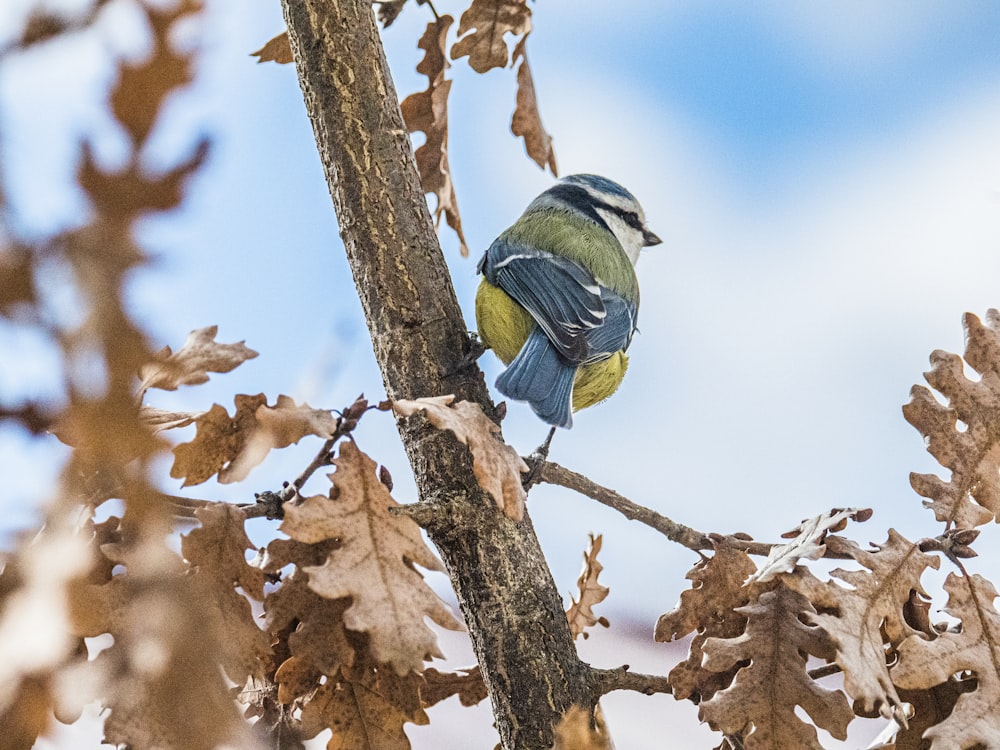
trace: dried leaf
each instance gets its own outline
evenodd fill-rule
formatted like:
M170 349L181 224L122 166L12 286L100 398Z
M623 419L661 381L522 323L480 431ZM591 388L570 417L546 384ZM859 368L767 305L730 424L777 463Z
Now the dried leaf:
M926 387L914 386L911 390L911 401L903 407L904 417L925 436L928 451L951 473L949 482L928 474L911 473L911 484L917 493L929 499L923 504L933 510L937 519L964 529L984 524L1000 515L1000 313L992 309L987 312L986 326L971 312L964 316L966 335L965 361L983 377L977 382L965 377L962 359L956 355L937 350L930 356L932 369L924 375L928 383L948 399L948 406L941 406ZM957 419L966 425L964 432L957 429Z
M126 128L136 149L146 141L170 92L191 83L193 72L191 52L176 50L170 39L173 26L189 15L200 12L202 8L201 0L179 0L162 10L146 5L144 9L152 29L153 50L148 59L136 64L126 62L121 65L120 78L111 95L111 106L116 119Z
M196 145L190 158L161 176L149 177L137 158L133 158L125 168L115 173L103 171L95 163L90 145L85 142L81 149L81 162L77 172L77 180L98 212L108 221L116 225L126 225L149 211L166 211L180 205L187 179L204 163L208 153L209 141L204 139ZM120 238L119 242L108 245L107 256L118 255L131 264L138 261L140 254L130 238ZM88 227L80 232L94 232L94 227ZM103 229L97 229L95 234L101 234Z
M774 546L760 569L750 576L750 581L766 582L773 579L778 574L792 571L799 559L818 559L824 555L825 549L823 542L828 532L842 529L847 520L856 518L860 509L849 508L847 509L834 509L829 512L803 521L795 531L796 535L792 542Z
M191 566L190 580L195 582L206 605L206 610L219 618L219 631L226 634L219 657L229 677L237 684L244 684L249 677L261 679L269 669L271 662L270 637L257 626L249 599L237 592L236 586L259 603L264 597L264 572L246 563L245 550L254 548L244 530L244 515L235 507L221 502L198 509L195 514L202 526L181 537L182 554Z
M322 565L303 568L309 576L309 586L320 595L332 599L351 596L351 604L343 615L347 629L369 633L372 653L377 662L391 664L399 674L422 669L424 660L441 656L436 637L423 621L426 616L447 629L462 630L463 626L430 588L414 567L414 563L430 570L443 570L443 566L422 540L419 528L412 520L391 514L388 508L399 506L376 476L376 464L350 441L341 445L339 457L333 461L336 471L331 477L338 491L337 500L315 495L298 505L287 506L281 529L295 540L312 544L336 537L342 543Z
M33 264L31 254L23 249L15 249L3 248L0 252L0 313L9 317L19 305L31 305L35 303L35 288L33 276Z
M267 629L272 633L294 627L287 639L290 652L323 674L335 675L341 667L348 667L354 664L356 654L343 624L344 611L351 605L348 598L332 600L321 596L309 588L307 576L298 569L282 580L281 586L267 595L264 605ZM315 548L309 552L318 553L315 560L310 560L311 556L299 559L298 565L323 564L332 545L306 545L292 541L301 551L307 547ZM269 543L269 549L290 541L278 539Z
M558 171L551 136L545 129L541 120L533 78L527 59L525 47L529 34L525 34L515 47L512 59L512 66L521 58L521 63L517 71L517 82L516 105L511 124L511 132L518 137L523 137L527 153L543 170L547 165L553 175L558 175Z
M906 727L897 727L893 741L892 750L928 750L930 743L923 734L931 727L944 721L953 712L958 697L975 689L977 681L973 678L961 680L951 677L946 682L926 689L904 690L897 685L900 699L912 706Z
M703 700L730 684L737 670L737 665L724 673L703 668L705 641L710 637L733 638L743 633L747 619L739 610L759 594L758 586L743 586L743 581L757 568L746 553L727 547L717 548L712 558L700 561L685 576L693 582L692 588L682 592L679 603L671 612L661 615L656 625L654 639L659 642L667 642L681 638L694 630L698 631L691 643L687 659L673 667L669 675L675 699L682 700L694 697Z
M410 750L410 744L402 728L407 722L425 726L429 721L419 701L419 676L415 674L400 676L387 669L356 668L345 671L340 680L328 680L305 705L302 712L303 735L310 738L327 728L333 729L333 735L326 746L328 750Z
M287 31L284 31L271 39L261 48L250 55L257 56L259 63L272 61L279 64L289 64L294 62Z
M383 28L388 28L396 19L401 11L407 0L381 0L378 4L377 16L378 20L383 26Z
M440 672L433 668L426 668L423 673L423 682L420 687L420 695L422 707L427 708L454 695L458 695L462 706L474 706L489 696L479 666L468 669L464 669L453 672Z
M240 721L222 673L218 648L228 636L219 629L222 619L213 614L216 604L201 585L193 584L176 557L157 543L148 542L141 546L106 544L101 549L126 569L103 585L90 584L77 587L70 601L78 634L87 636L111 633L115 643L88 664L94 679L109 681L102 700L110 711L104 725L105 742L140 747L182 747L194 750L211 750L221 744L239 744L245 725ZM160 567L155 576L149 575L151 565Z
M151 427L154 433L169 429L181 428L195 423L206 412L176 412L142 405L140 409L140 417L143 423Z
M439 429L450 429L462 443L468 445L473 457L473 470L480 487L493 497L498 507L512 519L519 521L523 518L526 495L521 482L521 474L530 470L515 450L501 441L499 427L486 417L479 405L466 401L461 401L449 406L455 400L453 395L410 400L394 400L393 409L398 416L410 416L419 411L424 411L429 422Z
M312 665L308 660L293 656L285 660L276 671L274 677L275 681L278 685L278 701L283 704L288 705L312 692L319 684L321 672Z
M298 405L290 397L279 395L275 406L268 406L264 394L252 396L238 394L235 398L236 412L231 418L225 409L217 404L194 419L198 429L194 440L174 447L175 460L171 470L171 477L185 479L183 486L202 483L217 473L219 483L230 483L243 480L272 450L287 447L309 434L329 439L337 428L337 420L329 411L313 409L306 404Z
M610 627L605 617L598 618L593 612L592 607L605 599L609 593L609 589L598 582L598 577L603 568L597 557L602 545L602 535L590 535L588 549L584 555L584 567L577 581L579 600L574 598L567 614L573 639L582 634L585 639L589 637L586 628L600 624L605 627Z
M968 672L976 677L976 688L959 696L950 715L943 721L929 728L923 735L936 748L968 748L977 745L996 748L1000 730L1000 614L993 604L998 594L992 583L978 574L966 577L951 573L943 585L949 596L946 612L961 621L961 630L941 633L934 641L918 635L907 638L899 647L899 661L892 670L892 680L903 689L929 688L946 682L954 675Z
M552 750L613 750L613 744L604 724L603 717L596 717L592 723L590 712L579 706L571 706L563 715L554 728L555 742Z
M743 734L747 749L821 748L815 728L801 720L795 713L795 706L801 706L816 725L830 732L836 738L845 740L847 727L854 717L845 695L822 687L809 677L806 668L807 654L827 659L833 656L833 645L821 627L803 624L802 613L814 614L815 610L806 598L784 586L760 595L758 602L738 609L748 618L745 633L735 638L708 638L705 644L706 669L724 672L741 663L751 662L739 670L731 686L718 692L699 706L699 717L717 731Z
M462 14L458 31L459 39L454 45L451 52L452 59L469 56L469 65L479 73L484 73L493 68L505 68L508 63L508 48L504 36L508 33L518 36L526 34L531 31L531 11L525 0L473 0L469 8Z
M424 192L435 194L438 202L434 212L436 224L443 215L458 237L462 256L467 257L469 253L463 231L448 159L448 98L452 82L443 75L449 66L445 53L445 40L453 19L450 15L443 15L428 25L418 44L426 52L416 70L428 78L427 90L409 95L401 104L401 111L409 133L425 132L425 142L414 152Z
M868 569L859 571L833 570L830 575L846 583L848 587L832 582L822 582L802 568L797 568L794 575L784 578L787 584L807 597L822 614L812 615L809 620L825 629L836 645L836 661L843 671L845 690L859 705L866 716L876 711L887 719L900 719L905 722L905 713L886 668L886 650L883 644L883 631L890 644L897 645L909 636L920 633L906 619L912 590L926 597L919 579L927 567L938 568L939 558L921 553L918 547L890 528L888 540L874 551L863 550L855 543L837 536L829 536L826 543L831 552L850 557Z
M227 373L247 360L257 357L258 353L246 347L243 341L232 344L221 344L214 341L218 329L217 325L191 331L180 350L175 353L168 346L158 353L156 361L143 366L139 373L141 383L139 389L140 397L150 388L173 391L182 385L193 385L208 382L208 372Z

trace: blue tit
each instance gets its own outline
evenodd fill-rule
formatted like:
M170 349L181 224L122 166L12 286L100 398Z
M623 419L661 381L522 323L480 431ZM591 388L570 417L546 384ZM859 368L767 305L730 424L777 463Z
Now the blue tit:
M628 367L626 352L636 328L640 293L634 267L642 248L662 242L646 225L643 210L633 195L619 184L601 176L581 174L565 177L537 197L518 220L491 244L476 268L483 277L476 296L476 315L480 338L508 367L497 379L496 388L510 399L527 402L538 416L548 424L564 428L572 427L572 412L605 400L617 390Z

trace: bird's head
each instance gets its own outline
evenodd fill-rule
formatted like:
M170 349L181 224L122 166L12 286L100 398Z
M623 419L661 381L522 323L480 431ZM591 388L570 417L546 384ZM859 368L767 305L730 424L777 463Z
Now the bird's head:
M565 210L581 213L602 224L614 234L632 263L636 263L640 250L644 247L659 244L662 240L647 226L643 210L635 196L619 184L607 178L590 174L575 174L563 178L538 198L551 206L554 203Z

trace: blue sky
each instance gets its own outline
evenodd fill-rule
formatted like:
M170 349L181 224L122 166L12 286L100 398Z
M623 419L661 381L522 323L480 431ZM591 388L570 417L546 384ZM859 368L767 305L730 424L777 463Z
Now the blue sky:
M638 265L643 297L629 376L611 401L578 416L573 431L556 436L552 458L701 530L745 531L765 539L835 505L874 506L875 518L854 530L859 541L882 541L891 525L912 539L939 531L908 485L908 472L938 470L899 411L935 348L962 351L961 313L1000 305L1000 5L984 2L705 3L648 1L632 4L534 2L535 28L528 45L544 122L553 135L562 173L593 171L618 180L638 196L663 245L648 251ZM205 408L214 400L231 407L233 393L284 393L317 406L345 406L361 391L376 399L383 395L292 67L254 64L248 55L283 27L276 2L211 0L202 76L195 91L177 102L159 135L158 156L182 153L205 131L216 141L208 165L194 182L187 206L169 219L150 221L142 233L158 260L130 289L135 309L156 344L179 345L190 329L219 323L221 341L246 339L262 356L203 387L155 397L163 407ZM78 221L81 197L64 187L75 142L83 132L95 136L99 154L112 163L121 143L95 98L109 74L105 50L136 47L124 4L116 5L95 40L45 49L0 68L0 154L25 226L36 229ZM550 182L507 131L514 100L513 71L475 75L461 59L452 67L451 160L469 244L475 257ZM572 589L588 531L605 532L603 580L613 589L607 607L641 630L675 602L694 555L565 491L543 487L533 492L530 508L561 591ZM50 474L20 468L57 458L59 450L31 445L10 429L0 430L0 462L9 481L0 505L8 527L25 527L47 494ZM0 390L4 395L54 390L47 346L0 325ZM415 42L428 18L426 9L411 3L384 36L400 95L423 88ZM359 444L390 467L402 502L413 498L403 454L387 417L371 414L358 435ZM191 494L235 500L276 484L299 467L307 450L273 457L243 488L205 485ZM504 434L525 453L546 434L527 407L512 404ZM441 236L471 326L475 258L463 261L446 229ZM985 553L972 567L996 577L998 561ZM980 549L997 549L996 529L984 530ZM481 362L490 380L500 371L488 353ZM439 12L460 13L461 6L438 3Z

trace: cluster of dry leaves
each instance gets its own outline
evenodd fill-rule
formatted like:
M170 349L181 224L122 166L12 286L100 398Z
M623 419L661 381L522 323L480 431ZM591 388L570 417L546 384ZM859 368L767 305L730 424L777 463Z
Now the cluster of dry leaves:
M52 719L72 722L90 700L106 706L105 741L136 747L214 748L221 744L292 748L328 729L330 748L408 748L404 724L427 724L426 708L456 694L465 706L487 697L477 668L441 673L427 664L441 653L428 620L447 630L463 627L419 573L443 568L392 493L392 478L350 438L353 429L370 408L363 398L337 414L280 396L236 395L234 413L217 404L202 412L171 412L143 404L158 391L196 385L257 355L242 343L220 344L212 327L194 331L177 351L153 352L121 301L124 277L146 260L132 238L136 220L180 205L185 181L204 159L206 144L195 145L190 158L153 177L140 167L144 147L166 98L192 79L192 56L172 44L177 25L201 11L199 0L183 0L168 8L142 4L153 42L146 60L121 63L109 106L131 140L126 166L106 171L83 144L76 178L94 208L87 224L34 244L4 234L0 254L0 312L6 324L36 327L61 348L67 386L65 409L42 403L0 404L0 417L38 434L52 431L74 448L39 534L21 539L4 558L0 577L0 720L3 747L30 748ZM720 747L819 748L818 727L841 739L855 716L882 716L888 723L882 749L1000 747L1000 621L993 584L965 568L980 527L1000 517L1000 313L991 310L985 323L968 314L965 357L935 351L927 380L946 403L918 385L903 412L951 477L914 474L912 485L945 528L940 536L912 542L892 530L883 544L865 549L842 534L849 523L869 520L868 511L841 509L803 523L758 564L728 536L687 575L693 585L655 627L659 642L692 636L688 657L668 671L673 697L696 702L700 718L725 736ZM525 514L524 463L477 406L440 396L379 406L452 432L471 451L476 482L516 522ZM508 64L505 33L521 36L512 58L520 61L515 132L524 136L534 159L555 169L548 137L541 128L524 51L531 16L525 3L476 0L462 16L452 58L467 56L479 72ZM420 161L425 185L460 232L447 165L445 38L452 21L446 15L431 23L421 41L429 88L403 102L411 129L428 134ZM265 504L236 505L175 499L158 489L153 460L173 450L170 476L186 485L242 481L269 453L308 438L319 444L315 460ZM609 593L599 582L601 537L592 537L568 617L574 638L607 621L593 610ZM39 274L54 263L65 268L84 309L76 324L48 316ZM610 746L600 715L576 708L556 728L556 747L567 750ZM18 50L93 22L104 3L98 2L74 19L35 16ZM933 622L922 573L943 563L954 568L945 581L947 622ZM244 532L249 517L280 516L280 535L258 550ZM315 470L330 467L328 492L304 498L299 491ZM174 544L178 504L199 523ZM97 509L112 497L122 502L122 515L98 521ZM94 389L87 364L97 359L107 376L104 389ZM838 559L846 566L821 577L811 560ZM390 24L406 0L380 6L383 23ZM166 437L193 425L194 438L171 444Z
M496 68L517 67L516 104L510 127L515 136L523 138L528 156L542 168L548 167L553 174L558 174L551 136L542 125L533 78L527 57L526 44L532 29L531 10L526 0L472 0L471 4L461 15L456 40L451 47L450 59L468 58L471 68L481 74ZM448 159L448 102L452 81L444 76L448 67L448 36L455 19L449 15L439 15L426 0L416 0L420 4L427 4L434 15L417 44L425 53L416 70L428 78L427 89L404 98L400 106L408 131L425 133L425 142L414 152L424 192L435 194L437 201L434 218L439 222L442 216L457 235L463 257L468 254ZM286 31L273 38L254 54L260 62L271 61L284 64L294 62ZM390 26L401 11L407 0L391 0L379 3L378 16L384 27ZM508 34L518 39L511 53L506 40Z
M911 483L945 527L940 537L911 542L890 528L887 541L868 550L839 534L849 520L866 521L870 512L841 509L801 524L790 543L777 546L759 567L737 547L723 546L687 574L693 584L675 609L659 618L655 639L668 642L694 632L688 659L672 668L669 677L675 697L696 700L702 720L731 737L723 746L755 748L821 748L815 726L842 740L854 716L884 716L890 723L878 748L906 749L1000 747L1000 614L993 605L998 593L990 581L967 570L963 560L977 555L971 547L979 532L976 527L998 520L1000 508L1000 313L991 309L985 326L975 315L966 314L967 345L964 360L980 377L966 377L962 356L936 351L926 380L947 400L945 406L924 386L914 386L904 417L926 437L929 451L952 473L948 482L932 475L912 474ZM926 569L939 567L943 559L956 569L945 579L947 621L932 623L929 598L920 578ZM824 581L802 562L823 557L855 562L851 569L834 569ZM827 687L820 684L834 670L842 676ZM798 705L811 721L795 712Z

